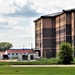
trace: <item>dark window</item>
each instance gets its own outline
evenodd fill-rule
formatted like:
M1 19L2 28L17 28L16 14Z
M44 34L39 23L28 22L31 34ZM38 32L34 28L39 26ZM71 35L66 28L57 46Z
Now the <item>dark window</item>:
M66 42L72 43L72 36L66 36Z
M43 47L46 48L52 48L52 39L44 39L43 42Z
M10 55L10 53L7 54Z
M14 55L14 53L11 54Z
M71 25L66 25L66 35L71 35L71 31L73 31L71 29Z
M18 55L18 53L15 54Z
M52 28L43 28L43 37L52 37Z

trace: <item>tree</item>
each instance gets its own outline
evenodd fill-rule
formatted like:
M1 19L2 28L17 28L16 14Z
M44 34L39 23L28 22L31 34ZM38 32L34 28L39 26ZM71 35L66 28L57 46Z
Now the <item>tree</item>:
M12 43L6 42L0 42L0 51L5 51L11 48L12 47L13 47Z
M60 44L59 51L60 49L59 56L59 62L62 64L71 64L71 63L73 60L73 55L72 57L73 52L72 54L73 49L70 43L63 42Z

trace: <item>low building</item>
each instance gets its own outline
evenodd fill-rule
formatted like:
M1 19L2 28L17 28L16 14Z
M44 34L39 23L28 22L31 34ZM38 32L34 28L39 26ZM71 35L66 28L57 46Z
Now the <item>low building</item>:
M29 49L30 50L26 49L14 49L10 50L6 50L5 53L6 54L8 55L9 59L16 58L18 58L23 55L27 55L32 52L33 52L33 51Z
M0 52L0 60L4 59L3 58L3 54L4 56L5 52Z
M39 56L38 52L35 52L31 49L9 49L11 50L7 50L4 52L0 52L0 60L5 59L6 59L8 58L4 56L8 56L9 59L13 59L24 60L33 60L39 58Z
M36 53L33 52L31 53L29 53L28 58L28 60L32 60L37 59L39 58L38 53L39 52L34 52Z

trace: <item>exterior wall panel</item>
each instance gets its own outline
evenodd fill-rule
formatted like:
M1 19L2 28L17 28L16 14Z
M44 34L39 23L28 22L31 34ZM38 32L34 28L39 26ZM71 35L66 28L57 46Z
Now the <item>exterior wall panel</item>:
M52 39L44 39L43 42L43 48L52 48Z
M43 37L52 37L52 28L43 28Z

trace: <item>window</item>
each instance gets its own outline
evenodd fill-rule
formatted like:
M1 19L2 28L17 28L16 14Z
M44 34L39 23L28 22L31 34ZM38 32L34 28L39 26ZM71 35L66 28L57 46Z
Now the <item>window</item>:
M11 54L14 55L14 53Z
M7 54L10 55L10 53Z
M18 55L18 53L15 54Z

